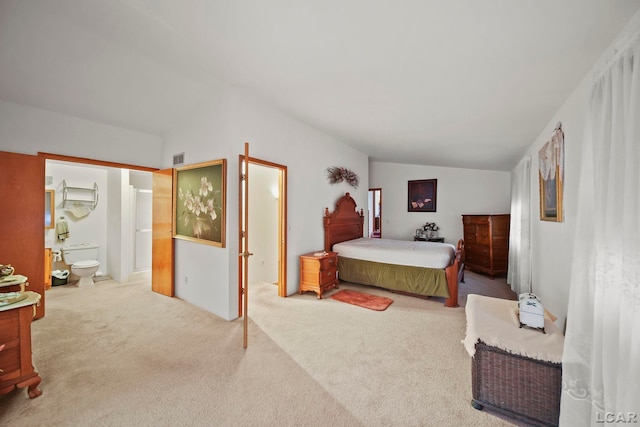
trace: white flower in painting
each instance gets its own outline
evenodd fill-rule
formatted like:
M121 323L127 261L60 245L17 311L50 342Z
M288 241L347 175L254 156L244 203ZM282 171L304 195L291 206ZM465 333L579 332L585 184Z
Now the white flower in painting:
M212 183L208 181L206 177L204 175L201 179L201 186L199 190L199 194L204 197L206 197L213 189Z
M217 214L214 208L213 202L213 198L208 201L207 207L207 211L210 215L212 220L214 220L217 218Z
M185 207L179 214L179 219L184 226L190 228L190 232L194 237L205 238L216 230L219 230L219 226L213 222L219 218L217 211L223 209L220 205L220 191L215 191L213 185L206 176L202 176L198 185L196 180L196 188L187 186L183 188L179 186L177 196L180 201L180 205Z

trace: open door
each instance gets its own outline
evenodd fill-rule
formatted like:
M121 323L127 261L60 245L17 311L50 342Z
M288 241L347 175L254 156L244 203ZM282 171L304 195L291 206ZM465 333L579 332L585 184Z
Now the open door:
M153 172L153 180L152 187L153 191L152 222L152 291L168 296L174 297L174 242L172 229L173 225L173 169L166 169Z
M45 161L43 157L0 151L0 192L3 196L5 203L2 209L2 221L0 221L0 235L2 239L0 246L0 264L11 264L15 269L15 273L28 277L28 290L41 294L41 302L36 307L35 319L45 316L44 268L45 252L44 230L45 224L45 185L44 181L45 171ZM18 290L3 288L2 292Z
M243 348L247 349L248 341L248 303L249 257L254 254L249 252L249 223L248 219L249 203L249 144L245 142L244 156L241 163L240 190L240 206L239 215L240 223L239 232L240 234L239 239L241 251L239 255L239 282L242 307L242 311L244 330Z

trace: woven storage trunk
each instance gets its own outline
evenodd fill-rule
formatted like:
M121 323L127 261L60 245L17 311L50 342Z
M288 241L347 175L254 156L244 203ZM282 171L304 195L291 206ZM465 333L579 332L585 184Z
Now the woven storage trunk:
M559 421L562 370L561 364L547 362L513 354L488 345L482 342L477 342L475 346L476 350L472 362L472 386L473 406L477 409L483 409L514 420L522 424L534 426L557 426Z

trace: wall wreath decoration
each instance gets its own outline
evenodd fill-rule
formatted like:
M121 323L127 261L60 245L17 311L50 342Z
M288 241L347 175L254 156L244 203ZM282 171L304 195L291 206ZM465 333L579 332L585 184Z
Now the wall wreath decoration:
M344 181L346 182L355 188L357 188L359 184L359 179L356 173L350 170L343 167L334 167L336 166L327 168L327 176L330 184L336 184Z

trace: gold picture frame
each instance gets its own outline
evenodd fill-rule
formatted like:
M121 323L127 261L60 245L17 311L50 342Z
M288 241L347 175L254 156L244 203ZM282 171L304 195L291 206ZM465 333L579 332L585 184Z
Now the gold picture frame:
M559 222L563 222L563 192L564 170L564 134L561 128L561 124L558 124L551 139L539 150L539 171L540 219L544 221Z
M51 189L47 189L49 190L45 190L45 219L44 217L45 225L45 229L51 229L55 227L55 190Z
M219 159L174 169L173 182L174 186L173 209L174 213L173 230L173 237L176 238L219 247L225 247L226 219L226 159Z

